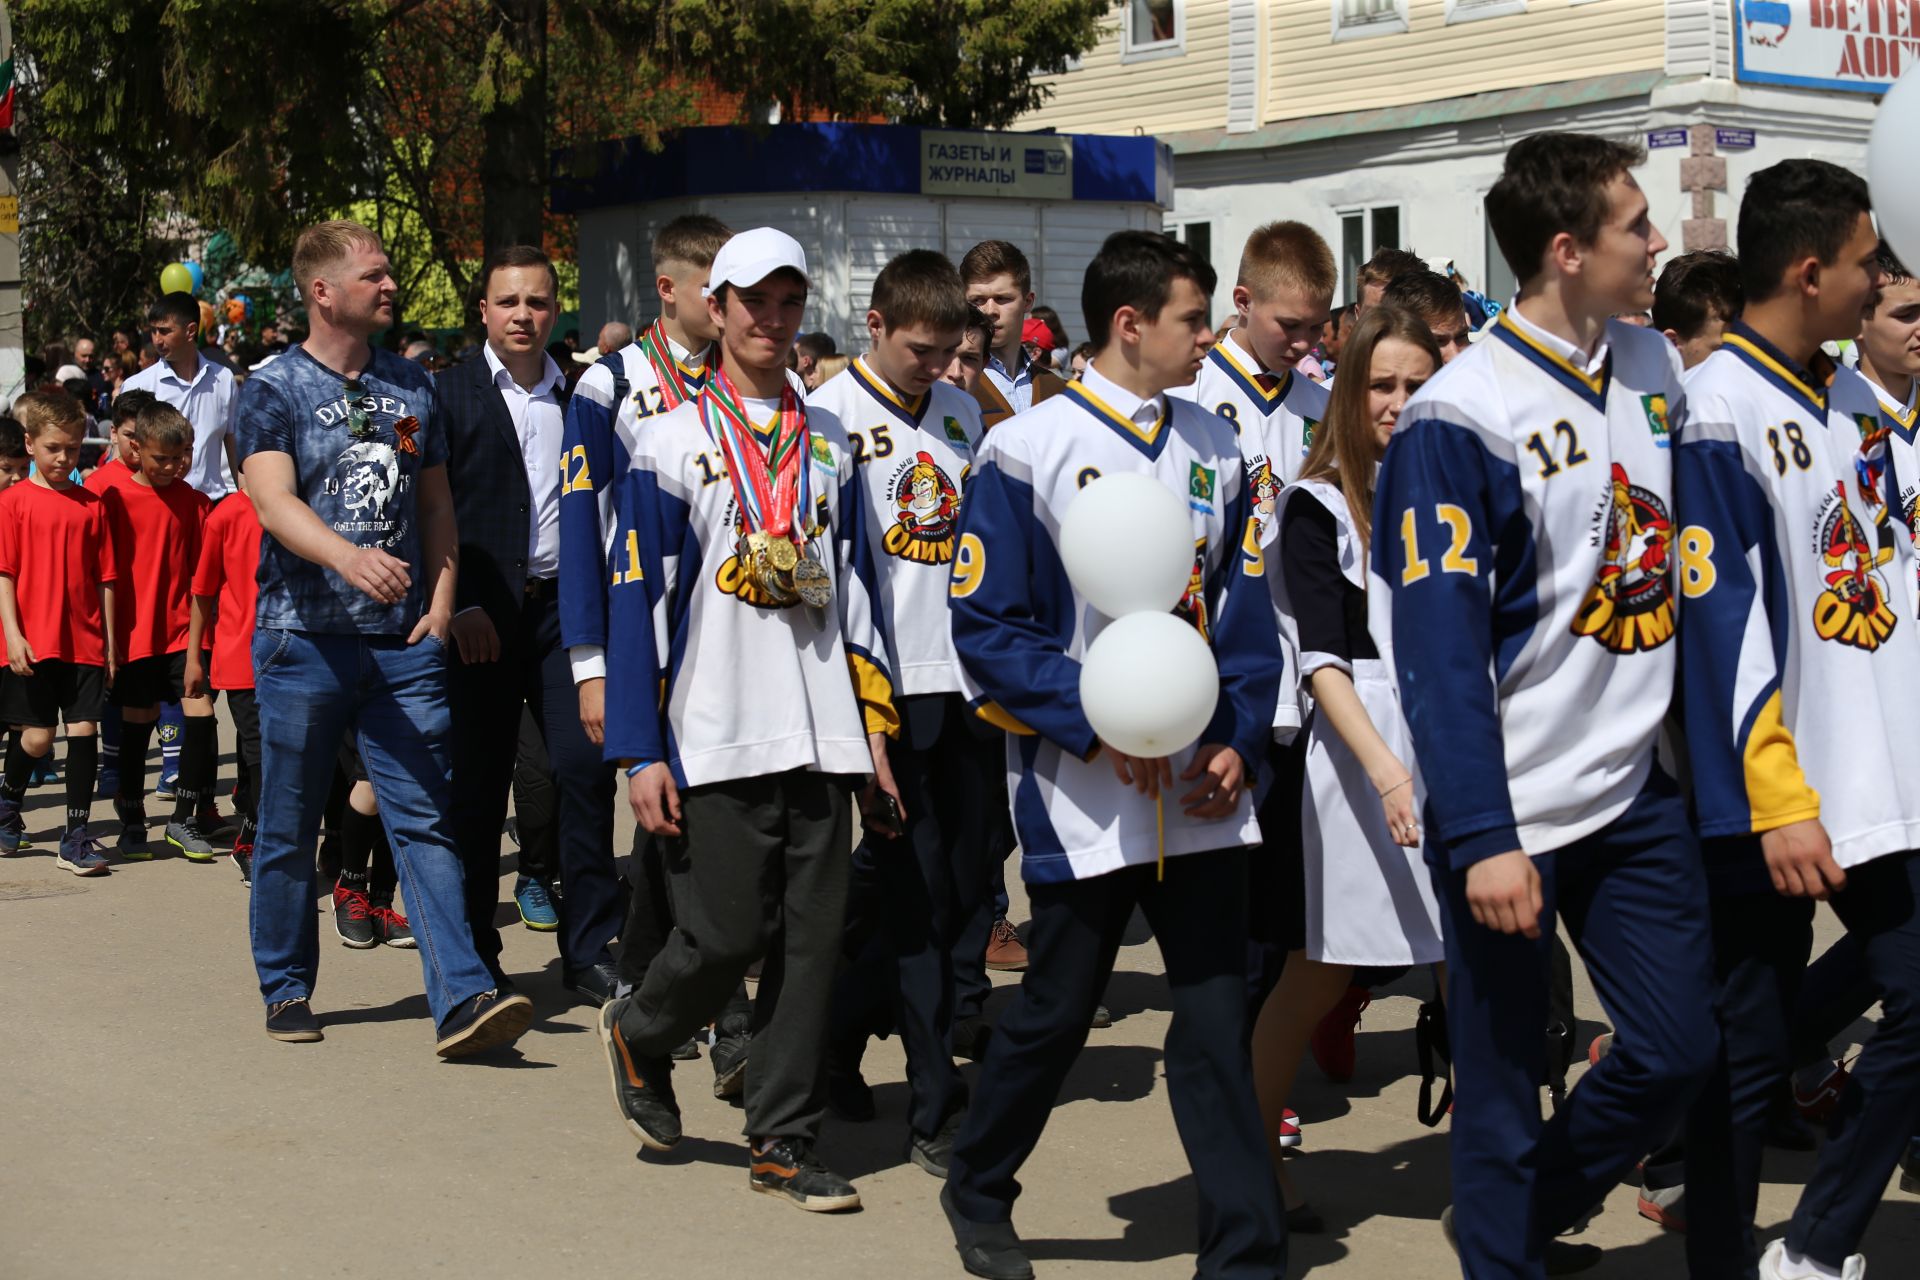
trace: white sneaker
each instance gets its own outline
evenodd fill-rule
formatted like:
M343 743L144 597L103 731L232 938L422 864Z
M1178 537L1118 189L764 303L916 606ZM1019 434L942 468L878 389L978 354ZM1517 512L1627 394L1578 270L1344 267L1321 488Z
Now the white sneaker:
M1810 1265L1788 1271L1786 1259L1787 1252L1784 1239L1776 1239L1766 1247L1759 1262L1758 1274L1761 1280L1816 1280L1827 1273L1816 1269ZM1839 1280L1865 1280L1867 1266L1864 1255L1854 1254L1846 1260L1839 1274Z

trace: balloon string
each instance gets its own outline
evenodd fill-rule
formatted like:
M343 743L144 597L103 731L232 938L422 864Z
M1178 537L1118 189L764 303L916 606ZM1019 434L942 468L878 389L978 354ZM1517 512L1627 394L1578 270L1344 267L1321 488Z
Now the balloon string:
M1156 881L1164 881L1165 851L1164 810L1163 797L1156 791L1156 816L1158 843L1158 854L1156 870Z

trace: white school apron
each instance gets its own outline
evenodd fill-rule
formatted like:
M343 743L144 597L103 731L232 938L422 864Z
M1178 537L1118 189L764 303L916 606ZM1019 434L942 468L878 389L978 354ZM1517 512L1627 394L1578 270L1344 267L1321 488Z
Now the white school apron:
M1308 722L1302 821L1307 958L1326 963L1373 967L1431 963L1445 959L1439 913L1421 847L1401 847L1390 836L1381 799L1361 763L1325 717L1312 713ZM1382 739L1412 773L1413 811L1417 818L1423 811L1425 795L1410 736L1386 662L1375 657L1350 662L1354 691ZM1364 554L1341 491L1323 480L1308 480L1291 485L1279 498L1274 518L1280 520L1292 495L1305 488L1335 517L1341 573L1357 588L1365 589ZM1330 664L1327 656L1301 652L1303 693L1313 670ZM1283 625L1295 627L1292 606L1281 587Z

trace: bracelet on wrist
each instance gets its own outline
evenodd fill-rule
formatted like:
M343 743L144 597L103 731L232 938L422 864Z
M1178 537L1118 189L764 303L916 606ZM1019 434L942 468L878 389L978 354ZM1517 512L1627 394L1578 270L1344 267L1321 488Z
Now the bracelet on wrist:
M1409 777L1378 793L1380 798L1384 799L1402 787L1409 786L1413 780Z

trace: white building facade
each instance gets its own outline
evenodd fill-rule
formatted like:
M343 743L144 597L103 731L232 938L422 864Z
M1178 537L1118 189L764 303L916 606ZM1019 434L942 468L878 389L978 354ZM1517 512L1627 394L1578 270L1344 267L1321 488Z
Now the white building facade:
M1645 145L1649 159L1637 176L1673 252L1730 244L1740 191L1751 172L1788 157L1819 157L1864 173L1867 135L1878 94L1920 53L1920 33L1885 15L1908 8L1843 0L1121 0L1113 30L1071 70L1051 79L1054 99L1025 124L1098 130L1133 122L1157 134L1174 154L1174 196L1164 226L1209 253L1224 282L1232 280L1245 236L1268 220L1297 219L1321 230L1341 263L1338 302L1352 299L1356 269L1377 247L1407 247L1425 257L1450 257L1473 288L1504 298L1513 284L1486 227L1482 202L1514 140L1547 129L1597 133Z

